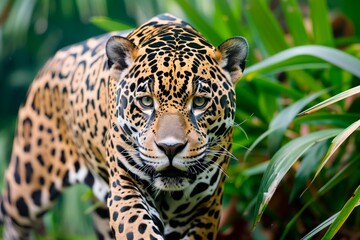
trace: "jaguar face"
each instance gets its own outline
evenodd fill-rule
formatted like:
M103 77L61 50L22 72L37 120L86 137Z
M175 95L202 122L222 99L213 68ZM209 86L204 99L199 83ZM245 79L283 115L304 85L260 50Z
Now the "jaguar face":
M178 32L181 27L175 26L151 38L137 46L125 38L117 37L110 39L107 45L107 53L109 60L115 65L111 68L116 72L119 79L118 90L116 96L118 123L126 136L125 140L133 147L128 150L132 157L133 163L129 163L128 169L152 183L155 189L166 191L175 191L184 190L202 174L212 170L211 166L218 166L217 160L220 154L219 143L230 133L234 117L235 105L234 83L241 76L247 51L247 46L245 40L241 38L229 39L217 48L212 46L194 32L184 31L183 36ZM188 41L181 40L186 38Z

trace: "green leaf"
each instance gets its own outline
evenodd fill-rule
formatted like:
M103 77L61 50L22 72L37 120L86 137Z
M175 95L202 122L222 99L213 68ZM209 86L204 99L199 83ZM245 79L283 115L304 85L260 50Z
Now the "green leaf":
M300 191L302 189L306 188L306 183L309 178L315 171L321 159L324 155L326 152L328 148L328 143L324 141L315 145L310 149L306 152L298 170L296 172L294 184L290 195L290 201L293 201L294 199Z
M262 162L258 164L257 164L254 166L249 167L243 170L243 174L249 177L263 173L264 173L269 163L269 161L264 161L266 162Z
M259 221L266 207L273 195L279 183L286 173L299 157L300 157L312 146L316 143L330 138L335 136L340 133L343 129L329 129L327 130L317 131L304 136L302 136L291 141L282 147L273 157L270 161L270 163L265 172L260 185L259 192L257 196L257 202L255 207L254 216L254 228Z
M310 72L312 71L305 71L303 69L299 70L292 70L288 72L286 74L291 82L290 84L295 88L301 91L306 92L317 92L322 90L327 84L323 81L319 81L319 79ZM318 66L318 68L316 69L325 69L325 67L322 67L318 65L320 64L314 64ZM326 62L327 68L331 69L331 65L327 63ZM326 97L330 97L330 94L329 96Z
M348 71L354 75L360 78L360 60L354 57L339 50L327 47L321 46L310 46L303 46L291 48L283 51L262 61L247 68L244 73L243 79L248 80L252 80L256 76L263 73L267 73L271 71L278 71L283 68L300 64L319 63L320 59L322 61L328 62L344 70Z
M175 2L179 5L190 21L199 31L207 37L207 39L215 45L219 44L224 40L219 34L206 20L206 18L203 11L200 11L196 8L189 1L183 0L178 0Z
M360 114L349 113L339 114L335 114L324 112L319 112L314 114L308 115L303 115L300 117L298 117L292 122L296 125L304 124L325 125L329 125L338 127L342 128L346 128L354 122L360 119Z
M283 138L284 133L286 129L291 122L304 107L312 101L319 96L324 93L323 91L315 94L312 94L292 104L284 109L275 117L274 117L269 126L269 129L273 129L276 128L277 130L273 132L269 135L269 148L272 153L276 151L279 147Z
M312 27L315 39L315 43L317 44L329 46L334 46L334 41L333 39L331 26L330 24L331 22L329 18L329 13L327 7L327 1L325 0L309 0L310 15L312 22Z
M264 139L269 135L279 129L280 128L272 128L274 129L269 129L267 130L258 137L252 144L248 149L246 152L245 156L244 157L245 161L248 157L248 156L257 145Z
M337 172L336 173L333 177L329 180L318 190L318 194L321 195L325 194L344 179L351 177L354 173L354 169L359 169L360 161L360 157L358 154L354 154L349 160L349 164L348 164Z
M215 11L219 10L222 15L218 18L214 18L214 21L216 21L215 26L218 26L218 24L224 22L224 25L233 36L235 36L239 35L242 28L239 27L240 17L238 18L235 16L228 2L223 0L216 0L214 1L215 7L214 5ZM239 7L236 12L238 13L236 14L241 14L241 10ZM224 21L219 21L219 20L223 20Z
M288 27L292 37L295 45L303 45L308 44L308 37L304 24L304 18L302 14L301 13L300 8L296 0L281 0L281 4L284 14L286 21L286 23Z
M340 133L333 139L332 143L329 148L325 156L322 160L319 167L318 168L312 181L313 182L316 177L317 177L321 170L327 162L333 155L336 151L349 136L360 127L360 119L352 124Z
M277 95L284 94L282 95L288 96L295 99L298 99L304 96L303 93L283 84L279 83L278 81L274 80L262 76L258 76L252 81L255 83L261 85L266 93L270 92Z
M106 31L115 31L128 30L134 28L134 26L129 25L125 23L122 23L117 20L112 19L107 17L100 16L96 16L91 18L90 22L96 26Z
M268 74L278 74L278 73L294 71L298 70L298 72L302 71L305 69L327 69L331 67L332 66L328 63L324 62L323 63L319 62L320 63L314 62L309 62L305 63L301 63L287 66L283 66L282 68L273 70L268 72Z
M246 159L250 153L263 139L269 136L269 142L271 151L274 152L278 147L282 139L284 133L287 127L300 111L302 109L308 104L324 92L318 92L320 93L313 94L302 99L283 109L278 115L274 117L269 126L269 129L258 137L248 149L246 153L244 158Z
M299 112L299 116L312 113L321 109L334 103L347 98L356 94L360 93L360 86L356 86L356 87L350 89L342 92L317 104L314 106L300 113Z
M307 201L303 207L298 211L297 212L287 224L283 232L282 233L281 240L286 239L287 239L286 236L289 231L303 212L316 200L321 196L322 196L329 191L338 184L344 179L350 177L354 172L353 170L358 168L359 163L360 164L359 160L360 156L356 156L345 167L338 172L328 181L326 183L319 191L313 194L311 199Z
M323 167L330 158L336 151L341 145L353 132L359 128L360 124L360 120L359 120L355 122L347 128L339 133L333 140L331 145L328 150L325 156L322 160L320 165L318 168L316 173L311 182L311 184L314 180L316 178ZM319 190L319 193L323 193L325 188L324 189L325 186ZM306 188L307 189L310 185Z
M340 213L337 213L333 215L320 224L310 232L301 239L302 240L306 240L310 239L317 233L318 233L325 228L331 224L338 215Z
M323 239L332 239L346 220L353 210L354 208L359 206L360 204L360 186L358 186L354 193L343 207L340 212L337 213L332 216L319 225L300 240L305 240L310 239L317 233L318 233L325 228L331 224L331 225L325 234L322 238Z
M245 14L249 23L250 29L255 37L254 39L258 41L257 44L262 47L265 55L266 56L272 55L281 51L289 47L285 40L284 34L278 22L275 18L274 15L270 9L266 4L266 1L247 1L247 4Z
M265 89L262 84L256 83L255 83L257 95L257 104L258 108L262 114L266 119L266 123L270 122L273 115L277 110L279 106L278 101L278 95L272 94L269 92L265 91Z
M263 121L266 122L266 116L263 116L259 108L258 107L258 100L254 90L253 91L246 86L245 82L239 82L236 87L236 96L240 96L236 98L236 105L237 111L246 111L250 113L255 115Z

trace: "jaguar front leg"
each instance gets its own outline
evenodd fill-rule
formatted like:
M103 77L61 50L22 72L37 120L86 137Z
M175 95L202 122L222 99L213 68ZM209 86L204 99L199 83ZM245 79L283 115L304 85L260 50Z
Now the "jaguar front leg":
M112 240L114 239L113 234L109 227L109 212L108 208L105 203L101 202L94 202L94 204L99 204L99 205L94 211L92 215L94 228L96 233L97 239L108 240Z
M191 240L202 239L215 240L217 235L219 220L220 213L221 209L221 204L218 200L214 198L199 208L197 212L201 213L193 219L191 223L191 227L184 233L181 239Z
M108 199L108 204L110 215L110 226L116 239L143 239L162 240L163 238L164 225L158 214L152 201L139 189L139 185L135 184L134 180L122 169L114 170L114 176L111 176L109 181L110 187L110 193Z
M221 174L219 177L219 183L216 188L212 195L208 195L203 197L200 201L192 215L190 217L189 225L187 229L183 232L179 239L193 240L202 239L215 240L217 236L221 213L222 203L223 188L223 184L225 180L225 175ZM172 237L168 239L173 239Z

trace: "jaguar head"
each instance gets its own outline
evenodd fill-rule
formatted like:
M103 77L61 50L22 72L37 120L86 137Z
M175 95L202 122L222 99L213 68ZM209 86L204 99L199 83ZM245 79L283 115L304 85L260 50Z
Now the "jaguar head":
M231 135L235 109L235 94L234 87L236 82L242 75L244 69L248 46L246 40L241 37L234 37L227 40L217 47L211 45L194 30L175 25L166 27L135 45L135 40L117 36L111 37L107 43L106 50L107 56L112 67L113 74L118 80L118 87L116 95L116 106L117 122L125 136L124 140L129 146L123 154L131 156L126 163L126 168L152 183L155 189L166 191L176 191L183 190L203 174L209 173L223 161L221 151L230 147L228 142L223 143L227 136Z

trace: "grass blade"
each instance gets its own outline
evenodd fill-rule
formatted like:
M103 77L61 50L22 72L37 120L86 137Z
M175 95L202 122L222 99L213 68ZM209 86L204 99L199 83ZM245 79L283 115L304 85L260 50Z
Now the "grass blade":
M286 236L297 220L304 211L316 200L321 196L322 196L329 191L334 187L340 183L343 179L347 178L353 174L353 169L357 169L360 162L358 161L360 157L354 157L356 158L352 161L341 170L337 173L322 187L320 188L318 192L313 195L311 199L307 201L300 211L297 212L293 217L287 224L282 234L280 239L283 240L283 239L287 239ZM329 225L330 223L329 224L325 226L325 227ZM322 230L323 228L319 229Z
M329 145L327 141L325 141L315 145L308 151L307 151L302 160L299 169L296 171L294 183L290 196L290 202L293 202L295 198L302 189L303 191L306 187L306 183L309 178L311 178L312 175L315 171L320 161L324 155L325 155Z
M299 157L317 142L325 140L335 136L340 133L343 129L328 129L308 134L295 139L288 143L279 150L270 161L270 163L265 172L261 182L254 213L254 228L259 221L265 209L276 189L281 180L286 173Z
M214 2L215 10L219 10L222 14L222 18L223 18L225 23L225 27L228 29L232 36L236 36L240 34L240 30L243 29L239 27L240 19L240 15L237 19L233 12L228 1L219 0L215 0ZM235 12L241 13L241 9L239 8L235 10L237 11ZM219 23L218 19L215 20L217 21L216 25L216 27Z
M309 114L319 110L334 103L347 98L356 94L360 93L360 86L357 86L355 87L340 93L330 98L329 98L324 101L319 103L312 107L300 113L299 112L299 116Z
M303 19L304 18L301 13L300 8L296 0L282 0L281 3L284 14L286 21L288 27L292 37L295 45L304 45L309 43L307 32L306 32Z
M311 71L304 71L304 69L300 69L302 70L298 70L288 71L287 75L294 85L294 89L295 88L304 92L317 92L323 90L325 86L324 82L320 81L313 76L310 72ZM327 63L327 67L330 71L332 65L328 64ZM325 99L326 97L330 97L330 95L326 96L326 95L322 98ZM317 69L321 69L320 65Z
M337 213L333 215L320 224L310 232L301 239L302 240L306 240L311 239L314 235L318 233L325 228L331 224L338 215L340 213Z
M333 39L329 16L329 13L327 7L327 1L325 0L309 0L310 14L310 15L312 22L313 31L315 39L315 43L317 44L329 46L334 46L334 39Z
M278 82L277 80L273 80L262 76L258 76L253 80L255 84L258 84L262 86L266 93L270 92L274 94L279 95L284 94L282 95L288 96L294 99L299 99L303 97L304 96L302 92L297 90Z
M344 179L349 178L353 175L353 170L355 169L359 169L360 161L360 156L358 155L354 155L349 161L350 163L348 164L342 169L338 172L329 180L318 190L318 193L322 195L330 190L340 182Z
M195 8L194 7L189 1L183 0L177 0L176 2L181 8L188 18L189 22L193 23L193 24L206 38L210 40L210 42L216 45L220 44L223 40L223 39L219 34L218 32L214 31L215 29L206 21L204 13Z
M349 72L358 77L360 77L360 60L354 57L339 50L322 46L318 46L310 45L308 46L304 46L296 47L289 49L283 51L275 55L270 57L259 63L253 65L245 69L244 75L243 79L251 80L257 75L263 73L267 73L270 71L277 71L282 68L300 64L313 63L319 63L319 60L331 63L332 64Z
M253 36L259 36L254 38L255 40L259 40L258 45L263 47L263 49L265 56L272 55L281 51L289 47L287 43L286 43L284 35L278 22L275 18L269 7L266 4L267 1L247 1L246 12L245 10L246 15L250 28L254 32Z
M266 122L267 120L267 116L263 116L259 108L258 107L258 101L257 97L256 92L248 88L244 88L243 86L245 85L243 81L243 83L239 82L236 87L236 94L237 96L241 96L241 98L238 97L237 100L236 105L237 111L245 111L251 114L255 115L263 121Z
M322 160L316 172L314 177L311 182L312 183L316 177L317 177L321 170L327 162L333 155L336 151L349 136L360 127L360 119L352 124L340 133L333 139L332 143L329 148L325 156Z
M296 116L301 109L323 93L324 92L318 92L320 93L313 94L298 101L282 110L277 116L275 116L269 125L269 129L258 137L252 144L248 149L244 157L246 159L252 150L264 139L269 135L269 142L271 151L274 152L274 149L277 149L282 139L284 133L289 124L293 121Z
M90 22L96 26L106 31L115 31L128 30L134 28L134 26L129 25L125 23L122 23L117 20L112 19L107 17L100 16L96 16L91 18Z
M332 239L337 232L351 213L356 206L357 208L360 204L360 186L358 186L354 193L341 210L341 211L335 214L326 220L301 239L301 240L305 240L310 239L317 233L318 233L325 228L331 224L331 225L325 234L322 238L323 239Z
M296 102L282 110L278 115L274 117L269 125L269 129L277 128L277 130L273 132L269 135L269 148L271 153L274 153L279 147L283 138L284 133L286 129L288 126L301 110L302 109L308 104L322 94L323 94L323 91L315 94L312 94Z
M328 125L335 126L341 128L345 128L352 124L354 122L360 119L360 114L349 113L345 114L333 114L326 112L320 112L310 115L303 115L300 117L298 117L292 122L296 125L303 124Z
M356 205L360 203L360 186L357 187L357 188L349 200L348 200L339 213L339 214L335 219L333 223L332 223L327 231L323 237L323 239L332 239L346 220L356 206Z
M272 128L274 129L269 129L263 133L254 141L253 141L252 145L248 148L245 154L244 158L245 162L246 160L248 157L248 156L257 145L264 139L269 135L279 129L280 128Z

